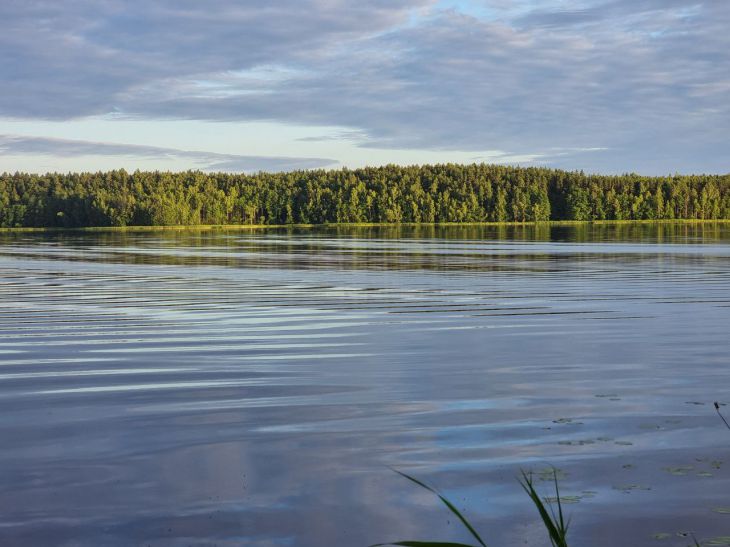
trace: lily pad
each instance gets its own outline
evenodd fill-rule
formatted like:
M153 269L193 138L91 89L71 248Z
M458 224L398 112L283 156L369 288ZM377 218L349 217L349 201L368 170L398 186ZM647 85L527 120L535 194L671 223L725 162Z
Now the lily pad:
M673 475L678 476L685 476L691 471L695 468L692 466L681 466L677 467L665 467L661 469Z
M562 481L566 479L568 475L563 469L549 467L536 470L535 474L539 480L544 481L552 481L556 479L559 481Z
M632 491L639 490L647 491L651 490L651 487L635 484L628 484L630 485L625 485L613 486L613 489L628 493Z
M559 499L562 504L572 504L579 503L583 496L577 495L561 495ZM543 499L545 502L550 504L557 503L558 499L557 497L544 497Z
M579 425L583 425L583 422L577 421L571 418L559 418L555 420L553 420L553 423L558 424L566 424Z
M586 445L595 444L596 441L592 439L584 439L582 440L568 440L558 441L558 444L562 445L573 446L581 446Z

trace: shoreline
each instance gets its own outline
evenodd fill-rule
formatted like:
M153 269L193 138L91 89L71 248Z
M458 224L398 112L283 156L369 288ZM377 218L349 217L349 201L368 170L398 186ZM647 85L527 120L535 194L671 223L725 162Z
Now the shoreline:
M0 233L87 232L153 232L176 231L238 231L272 229L304 229L373 227L378 228L419 227L524 227L547 226L580 226L603 225L660 225L685 224L689 225L700 224L706 225L715 224L730 224L730 219L662 219L658 220L594 220L590 221L568 220L516 222L472 222L418 223L334 223L312 224L212 224L190 225L124 226L55 227L0 227Z

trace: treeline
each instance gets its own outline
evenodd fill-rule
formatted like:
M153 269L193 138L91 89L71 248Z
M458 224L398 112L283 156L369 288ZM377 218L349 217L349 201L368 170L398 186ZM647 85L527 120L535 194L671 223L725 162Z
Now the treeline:
M111 172L39 175L18 173L0 175L0 227L59 227L229 224L416 223L453 222L522 222L558 220L730 219L730 175L647 177L634 174L604 176L540 168L523 168L480 164L470 165L449 164L417 167L390 166L349 170L320 170L279 173L238 174L191 172Z

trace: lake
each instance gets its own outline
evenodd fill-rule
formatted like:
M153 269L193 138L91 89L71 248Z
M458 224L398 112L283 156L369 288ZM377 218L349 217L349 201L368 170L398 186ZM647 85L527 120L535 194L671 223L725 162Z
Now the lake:
M409 473L443 491L478 528L490 547L549 544L536 511L516 481L520 469L534 470L541 493L551 497L550 466L557 467L571 522L571 546L600 547L690 544L680 533L692 531L702 540L730 535L730 433L715 412L712 401L730 402L730 224L619 225L494 227L485 226L172 231L1 233L0 243L0 546L129 546L361 546L393 540L470 541L465 532L435 496L398 476L391 468Z

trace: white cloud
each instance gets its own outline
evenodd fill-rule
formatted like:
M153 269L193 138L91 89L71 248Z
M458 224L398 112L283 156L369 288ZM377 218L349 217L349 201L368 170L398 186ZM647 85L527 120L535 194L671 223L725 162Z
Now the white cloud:
M0 97L0 115L23 120L66 119L111 114L135 120L215 120L221 122L275 122L287 126L338 127L362 150L412 150L480 154L485 150L504 150L506 157L528 157L553 165L591 170L662 172L730 169L730 88L726 74L730 73L730 7L725 0L556 0L547 2L495 0L470 1L394 0L285 0L281 2L216 0L210 2L121 0L64 2L2 2L0 16L5 25L0 40L0 72L4 89ZM547 154L558 147L571 153Z

